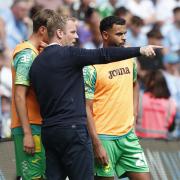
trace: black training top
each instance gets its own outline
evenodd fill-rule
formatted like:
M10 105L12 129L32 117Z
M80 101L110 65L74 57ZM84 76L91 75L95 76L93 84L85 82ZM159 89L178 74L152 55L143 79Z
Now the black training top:
M46 47L40 55L36 57L31 67L30 72L30 78L31 82L36 94L40 107L41 114L43 118L43 127L52 126L64 126L72 124L86 124L86 113L85 104L84 87L82 69L84 66L94 64L101 64L119 60L131 58L136 56L140 56L140 48L110 48L90 50L82 49L74 47L62 47L56 44Z

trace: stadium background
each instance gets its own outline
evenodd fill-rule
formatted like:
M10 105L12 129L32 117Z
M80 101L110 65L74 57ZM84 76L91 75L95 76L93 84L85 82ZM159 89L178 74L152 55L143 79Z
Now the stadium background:
M150 167L151 176L153 180L179 180L180 178L180 143L179 141L175 141L153 140L146 140L142 139L144 140L140 140L142 147L144 148L149 167ZM14 153L13 142L9 140L5 140L0 142L0 180L15 180L15 160Z
M76 16L77 20L79 40L77 45L86 48L97 48L102 46L102 40L99 31L99 23L101 18L111 15L115 15L126 19L127 23L127 46L141 46L149 44L163 45L165 48L161 51L157 52L157 56L152 60L144 57L137 59L138 67L138 76L142 91L143 89L142 82L148 71L155 70L162 70L167 81L168 87L171 93L171 97L176 102L177 108L173 130L167 129L167 137L164 139L141 139L141 145L145 148L145 152L150 167L152 178L165 180L168 179L180 179L180 128L180 0L5 0L0 0L0 87L0 180L13 180L15 173L15 161L14 157L13 144L10 138L10 130L11 116L10 112L11 94L11 74L10 65L13 49L17 43L28 38L32 31L32 15L38 10L44 8L50 8L56 10L59 14ZM25 3L25 7L20 5L21 2ZM173 78L168 78L167 73Z

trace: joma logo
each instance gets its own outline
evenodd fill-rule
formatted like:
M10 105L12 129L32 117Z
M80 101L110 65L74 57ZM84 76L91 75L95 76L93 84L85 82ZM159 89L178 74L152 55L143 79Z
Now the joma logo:
M121 68L110 71L109 72L109 79L113 79L112 78L119 75L130 74L130 71L128 67L124 67L126 68Z

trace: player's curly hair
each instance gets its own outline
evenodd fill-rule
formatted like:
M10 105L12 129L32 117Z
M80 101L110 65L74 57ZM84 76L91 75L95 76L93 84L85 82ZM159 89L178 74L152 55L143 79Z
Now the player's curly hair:
M106 31L112 28L114 24L119 25L125 25L126 24L126 20L122 18L120 18L116 16L109 16L107 17L102 20L101 19L100 26L100 32L103 33L101 32Z

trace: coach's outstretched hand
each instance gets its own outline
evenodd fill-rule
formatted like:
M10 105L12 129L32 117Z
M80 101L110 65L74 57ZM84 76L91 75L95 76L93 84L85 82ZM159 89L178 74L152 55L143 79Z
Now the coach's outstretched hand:
M141 46L140 51L141 55L144 55L148 57L153 56L155 56L156 55L155 50L156 49L162 49L163 47L163 46L149 45L146 46L142 47Z

